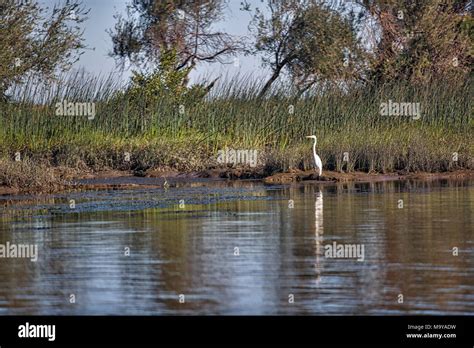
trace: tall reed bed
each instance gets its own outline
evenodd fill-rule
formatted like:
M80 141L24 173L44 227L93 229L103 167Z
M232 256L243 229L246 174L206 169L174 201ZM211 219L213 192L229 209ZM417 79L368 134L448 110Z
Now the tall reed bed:
M169 166L181 170L200 170L217 164L213 159L220 148L258 149L260 162L271 172L297 168L305 169L311 166L311 144L304 136L314 134L318 137L318 152L322 157L325 169L374 172L409 171L445 171L454 168L473 168L473 146L472 91L470 81L454 82L439 81L427 86L412 86L402 82L381 86L321 86L312 93L297 97L290 86L279 86L265 99L256 98L261 84L248 78L232 80L216 85L206 98L180 100L166 94L150 103L122 92L125 86L112 77L92 77L79 72L48 84L33 80L12 90L12 102L0 106L0 157L13 157L17 152L30 159L55 165L102 167L129 169ZM55 112L55 103L65 101L72 102L93 102L96 106L96 116L91 120L83 116L58 116ZM387 101L421 103L420 119L406 116L381 116L380 104ZM131 161L124 161L125 152L131 155Z

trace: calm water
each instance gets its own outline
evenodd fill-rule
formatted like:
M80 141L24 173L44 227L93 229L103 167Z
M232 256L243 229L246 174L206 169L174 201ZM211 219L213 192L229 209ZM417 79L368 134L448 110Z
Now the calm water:
M474 181L355 183L323 186L312 183L290 186L265 186L256 182L204 182L182 183L167 190L149 189L94 191L38 197L0 196L0 243L38 244L38 262L27 259L0 258L0 314L106 314L129 315L254 314L474 314ZM348 258L330 258L325 255L326 246L334 243L364 245L364 261ZM75 199L76 209L69 208L69 199ZM70 304L70 294L75 294L76 303ZM459 256L452 256L455 246L459 251ZM184 303L180 303L180 293L184 295ZM404 303L398 302L401 293Z

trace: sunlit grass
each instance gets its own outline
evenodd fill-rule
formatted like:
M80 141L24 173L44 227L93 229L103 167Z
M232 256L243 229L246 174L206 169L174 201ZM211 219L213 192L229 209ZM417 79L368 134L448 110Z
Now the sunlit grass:
M410 171L445 171L454 168L472 168L473 147L472 96L469 80L463 83L450 83L438 82L426 87L410 86L400 83L389 86L351 87L347 93L336 87L325 88L324 92L297 98L289 94L290 88L281 88L267 99L257 99L259 84L248 80L235 80L215 87L206 100L186 100L179 102L164 96L152 105L114 94L121 86L110 78L101 79L77 74L53 84L37 88L27 87L13 91L15 102L0 107L0 157L11 158L19 151L23 157L56 165L77 166L81 164L97 169L105 167L121 169L130 169L166 166L185 171L204 169L214 165L217 151L226 147L237 149L256 149L260 151L260 164L270 166L272 171L311 167L311 143L304 136L314 134L318 137L318 151L326 169L375 172ZM54 102L65 100L76 102L96 102L97 114L92 121L83 116L55 116ZM400 102L420 102L422 110L421 117L418 121L408 116L380 116L379 111L380 103L390 100ZM124 161L125 152L130 153L131 161ZM349 160L343 161L345 151ZM458 161L452 161L456 152Z

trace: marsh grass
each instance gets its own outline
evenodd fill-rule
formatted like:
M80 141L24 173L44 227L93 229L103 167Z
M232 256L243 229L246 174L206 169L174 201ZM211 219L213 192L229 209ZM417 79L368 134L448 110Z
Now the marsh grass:
M21 190L21 191L48 192L53 192L65 186L66 182L57 176L50 167L44 164L39 164L27 159L23 161L13 161L4 159L0 159L0 186L5 186Z
M183 171L203 170L217 165L215 158L219 148L254 149L259 151L259 164L267 169L268 174L293 168L308 169L312 167L311 143L304 136L314 134L318 137L317 149L326 170L378 172L448 171L457 168L473 168L473 128L470 80L456 83L439 81L427 86L412 86L402 83L380 86L354 86L343 88L339 86L327 86L321 91L298 98L292 95L290 86L282 86L266 99L257 98L260 83L247 79L233 80L216 86L205 99L178 100L170 95L163 95L151 104L123 93L123 86L112 78L97 78L77 73L48 85L32 81L24 87L12 89L13 102L0 107L0 158L11 159L17 151L32 163L46 163L57 166L145 170L149 168L164 166ZM420 102L422 110L421 119L415 120L406 116L381 116L379 112L380 104L389 100L401 102ZM63 101L96 102L96 115L93 121L81 116L55 116L55 103ZM125 152L130 153L130 161L125 160ZM347 162L342 159L346 151L349 157ZM458 158L453 162L455 152Z

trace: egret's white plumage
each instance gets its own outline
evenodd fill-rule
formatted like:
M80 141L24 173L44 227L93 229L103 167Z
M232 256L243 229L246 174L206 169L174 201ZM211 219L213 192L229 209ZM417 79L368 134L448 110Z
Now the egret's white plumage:
M322 174L322 163L321 159L316 153L316 147L317 139L315 135L307 136L307 138L315 139L314 140L313 149L313 153L316 167L318 167L319 171L319 176L323 175Z

